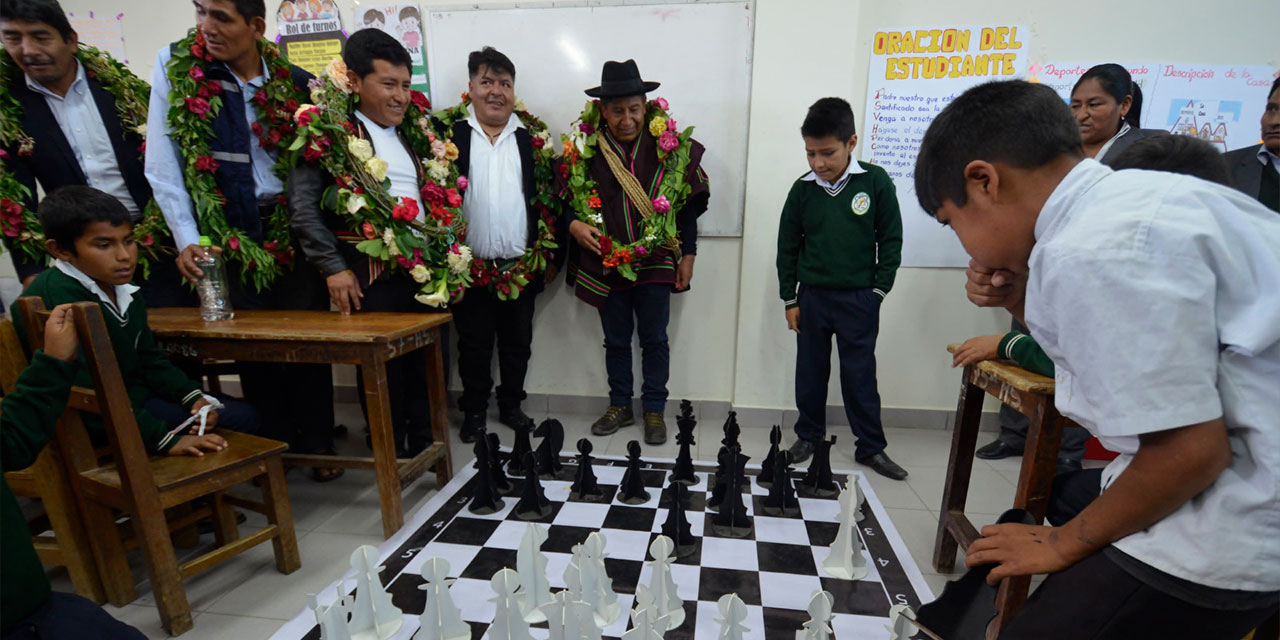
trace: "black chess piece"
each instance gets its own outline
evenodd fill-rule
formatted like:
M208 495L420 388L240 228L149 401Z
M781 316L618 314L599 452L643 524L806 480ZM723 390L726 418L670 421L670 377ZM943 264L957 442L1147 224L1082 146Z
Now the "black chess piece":
M633 440L627 444L628 454L627 467L623 475L619 491L619 501L625 504L635 505L648 502L651 497L645 486L641 469L642 461L640 457L641 449L639 441Z
M832 435L830 439L820 438L814 441L814 454L808 470L797 489L802 495L825 498L832 497L838 493L834 480L830 460L830 451L836 440L836 436Z
M729 467L729 457L730 447L722 446L717 455L717 468L710 480L711 492L706 504L707 510L716 511L724 501L729 491L729 483L733 472Z
M688 557L697 551L698 539L694 537L685 511L688 500L688 489L685 484L672 480L669 488L672 496L672 500L667 516L660 531L674 542L675 549L674 553L677 558Z
M544 518L553 512L553 508L546 496L538 474L535 458L533 452L527 452L521 466L525 469L524 480L521 497L514 508L516 516L523 520L538 520Z
M724 435L722 441L722 445L726 447L732 447L739 444L739 438L741 429L737 421L735 411L730 411L722 428Z
M477 471L473 483L472 500L468 506L470 512L483 515L491 514L501 509L504 504L495 485L492 473L492 465L490 461L489 440L483 430L474 445L475 459L474 467Z
M682 400L681 405L681 415L677 417L677 428L676 441L679 446L678 454L670 477L672 481L691 486L696 485L698 481L693 465L690 447L696 443L694 433L697 423L692 413L692 407L688 400Z
M763 488L769 488L774 480L775 474L774 465L779 449L782 437L781 427L778 425L774 425L771 430L769 438L771 445L769 450L766 456L762 462L761 471L757 474L756 483Z
M537 471L540 477L544 479L557 479L563 474L563 467L560 461L560 453L563 446L564 433L562 424L557 419L546 419L535 430L534 435L543 439L536 451Z
M504 461L507 456L501 452L500 438L497 433L489 432L486 436L488 440L488 452L491 480L496 491L502 496L511 496L515 489L514 485L504 471Z
M525 475L524 462L526 453L531 453L532 449L530 441L530 426L522 424L514 428L514 436L512 452L510 453L506 469L511 476L518 477Z
M726 464L729 475L725 478L726 493L718 511L711 523L718 535L737 538L749 536L752 531L752 519L747 513L740 487L745 465L749 457L741 454L740 448L726 448Z
M768 495L764 499L762 503L762 510L766 515L775 516L791 516L799 514L800 510L796 494L791 479L791 453L784 449L777 452L772 463L773 478Z
M594 501L603 497L603 492L600 487L592 467L593 461L591 454L593 447L590 441L585 437L578 441L577 446L579 453L577 457L577 468L574 481L570 488L569 500L574 501Z
M682 417L693 417L693 410L691 401L687 399L682 399L679 408L679 415Z

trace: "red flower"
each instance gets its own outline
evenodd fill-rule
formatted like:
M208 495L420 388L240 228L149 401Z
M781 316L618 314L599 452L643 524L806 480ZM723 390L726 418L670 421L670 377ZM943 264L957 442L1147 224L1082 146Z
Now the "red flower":
M233 236L228 238L227 243L228 247L233 251L238 251L240 247L240 242L238 237Z
M263 246L264 249L270 252L274 252L276 248L277 244L277 240L270 240L265 242Z
M541 149L545 146L545 142L541 137L533 136L531 140L531 146L535 149Z
M589 123L584 122L579 124L579 131L587 135L592 135L595 131L594 126Z
M343 128L350 134L355 134L356 131L354 125L348 121L344 121L342 124Z
M10 157L9 156L8 152L3 149L0 149L0 160L6 160Z
M301 126L306 126L311 124L317 120L319 116L319 109L315 107L310 107L296 114L297 123Z
M142 143L137 149L138 153L142 154L145 153L146 149L146 142L144 139Z
M145 234L140 241L144 246L154 246L154 238L152 234Z
M290 77L290 70L288 66L282 66L278 66L275 70L274 75L276 79L285 79Z
M395 206L392 211L393 218L408 222L416 219L419 213L419 209L416 201L413 198L401 197L401 204Z
M199 97L195 98L189 97L185 99L185 104L188 111L204 119L210 111L210 106L207 100Z
M613 242L608 236L600 236L599 241L599 247L602 255L607 255L612 253L613 247Z
M413 104L421 110L428 111L431 109L431 104L426 95L419 91L413 90L411 93L411 99Z
M219 166L219 163L211 157L206 155L202 155L197 157L194 165L197 170L201 171L216 172Z
M456 189L451 188L446 190L446 194L449 206L454 208L462 206L463 199Z
M421 194L425 202L432 204L444 202L446 198L446 193L440 186L433 182L430 182L421 189Z
M219 95L223 92L222 86L219 82L213 81L209 81L204 85L208 90L211 95Z
M373 239L377 237L377 234L375 229L371 223L366 221L361 225L361 229L363 234L366 239Z
M296 99L289 98L285 103L283 108L290 113L296 112L300 106Z
M279 144L282 138L281 132L277 129L272 129L268 134L268 138L273 146Z
M188 74L190 78L198 82L204 79L204 73L202 69L198 66L192 66L189 70Z
M396 256L397 262L400 266L406 269L413 269L414 263L403 255L398 255L400 256Z
M251 125L251 129L253 133L256 137L263 138L264 130L261 124L257 122L253 122Z
M560 173L562 178L567 180L569 178L570 168L568 164L562 163L559 165L560 169Z
M205 50L201 44L193 44L190 48L191 54L197 58L202 59L206 59Z
M313 141L304 149L304 159L308 162L315 162L324 154L324 148L318 145Z
M201 98L207 98L211 97L211 92L207 85L201 85L197 90L197 95Z
M259 89L252 98L255 103L260 107L265 107L268 101L268 97L266 93L265 89Z
M600 209L602 206L602 201L598 195L591 195L588 199L587 205L592 209Z
M623 249L616 252L615 255L624 263L630 263L632 260L632 254L628 249Z

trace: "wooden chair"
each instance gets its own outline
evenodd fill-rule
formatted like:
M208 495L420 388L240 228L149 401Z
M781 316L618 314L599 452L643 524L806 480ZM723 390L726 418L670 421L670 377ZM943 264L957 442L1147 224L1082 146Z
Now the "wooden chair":
M93 378L94 390L74 388L59 427L58 443L67 463L74 492L84 516L99 569L111 601L119 607L136 597L121 535L115 525L116 511L128 513L151 580L163 627L173 636L191 629L193 617L181 581L270 539L278 571L289 574L301 567L280 454L288 448L284 443L231 431L219 431L229 444L225 450L200 457L149 457L145 450L100 309L97 303L76 303L72 313L84 355ZM207 495L212 503L216 548L182 564L178 564L164 510ZM113 461L101 464L80 418L80 412L100 414L106 427ZM43 344L43 327L47 317L38 298L21 298L17 302L33 346ZM232 505L265 514L269 525L247 536L240 538ZM241 499L224 493L229 487L259 478L264 502ZM123 602L117 602L113 594L130 596Z
M34 546L42 564L65 566L76 593L99 604L106 602L106 597L82 518L74 497L66 467L56 446L47 446L29 468L5 473L5 480L14 494L40 500L44 509L44 515L30 522ZM29 362L19 340L12 321L5 319L0 324L0 389L5 394L15 391L17 378Z

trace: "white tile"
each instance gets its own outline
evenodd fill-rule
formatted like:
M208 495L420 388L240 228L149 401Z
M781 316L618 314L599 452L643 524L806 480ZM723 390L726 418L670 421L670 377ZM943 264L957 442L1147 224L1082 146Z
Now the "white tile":
M972 470L965 506L975 511L985 513L1000 513L1012 506L1015 487L1006 477L995 471L974 466ZM945 481L946 469L937 467L905 467L910 473L907 482L930 508L940 509Z
M583 502L565 502L555 516L553 523L559 525L575 526L599 529L603 524L608 512L609 505Z
M448 576L457 577L474 559L481 548L474 545L468 545L438 542L430 542L427 546L405 565L403 572L413 575L420 575L423 564L428 558L441 558L448 563Z
M651 533L646 531L637 531L612 529L607 531L606 538L607 542L606 553L608 557L629 560L648 560L648 547Z
M887 512L896 529L906 544L910 555L922 572L933 572L932 558L935 538L939 519L929 511L887 508ZM963 566L963 553L961 552L956 566Z
M701 567L708 567L754 571L758 569L757 547L755 541L724 538L715 538L713 543L704 539L701 554Z
M181 636L184 640L220 640L228 638L269 638L286 620L208 613L201 613L194 619L194 628Z
M773 607L806 611L814 592L822 589L820 578L814 575L806 575L770 572L760 572L760 579L761 601Z
M808 544L808 532L803 520L791 518L780 518L765 516L756 516L755 521L755 539L759 541L792 544Z

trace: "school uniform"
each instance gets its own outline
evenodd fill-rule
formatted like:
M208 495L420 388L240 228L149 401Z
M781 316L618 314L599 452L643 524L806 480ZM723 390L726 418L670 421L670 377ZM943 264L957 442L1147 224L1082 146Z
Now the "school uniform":
M856 437L855 458L862 462L884 451L887 444L881 422L874 353L881 302L892 287L901 258L902 223L894 186L884 168L851 159L845 173L832 185L811 171L795 182L784 205L779 226L777 264L780 293L786 309L800 307L795 384L796 403L800 414L794 429L798 437L809 442L824 437L826 429L825 415L832 339L835 335L839 349L841 389L848 421Z
M1001 638L1117 637L1236 638L1274 612L1280 588L1280 406L1275 400L1280 384L1280 232L1280 219L1256 202L1229 188L1178 175L1137 170L1117 172L1086 158L1065 177L1042 208L1035 226L1036 244L1030 256L1025 318L1038 342L1055 364L1057 410L1090 431L1119 456L1099 475L1103 492L1132 462L1142 435L1223 418L1232 450L1231 462L1207 489L1159 521L1117 541L1077 565L1049 576L1012 622Z
M1235 187L1243 193L1256 199L1273 211L1280 212L1280 157L1273 153L1262 144L1258 144L1224 153L1224 158Z

